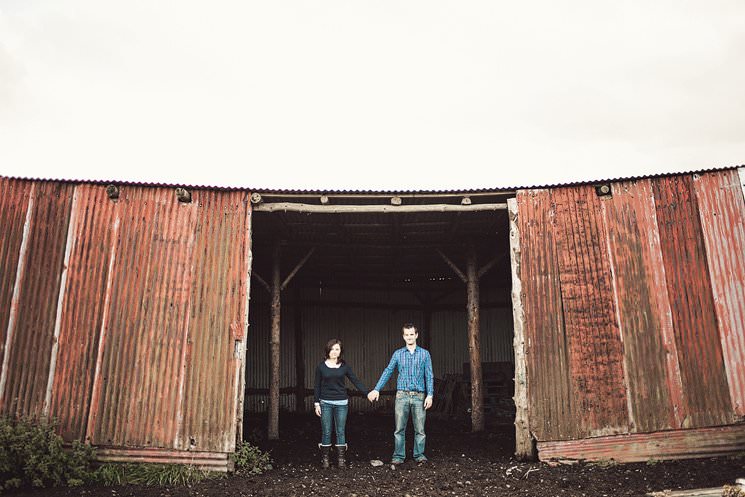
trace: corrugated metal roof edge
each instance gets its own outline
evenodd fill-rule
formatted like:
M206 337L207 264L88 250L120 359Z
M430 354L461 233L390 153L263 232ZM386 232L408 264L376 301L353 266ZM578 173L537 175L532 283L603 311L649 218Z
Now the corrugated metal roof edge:
M470 192L474 193L497 193L514 191L520 189L533 189L563 187L653 178L666 177L687 174L693 174L734 169L745 167L745 163L741 165L724 166L702 169L624 177L616 177L561 183L516 186L508 187L438 190L330 190L310 189L306 190L294 189L261 188L243 187L234 187L157 182L147 182L112 180L93 180L50 178L37 178L18 176L9 176L0 174L0 178L21 180L72 183L99 184L106 185L110 184L153 187L179 187L206 190L232 191L243 190L265 194L284 194L288 195L299 194L406 194L454 194Z

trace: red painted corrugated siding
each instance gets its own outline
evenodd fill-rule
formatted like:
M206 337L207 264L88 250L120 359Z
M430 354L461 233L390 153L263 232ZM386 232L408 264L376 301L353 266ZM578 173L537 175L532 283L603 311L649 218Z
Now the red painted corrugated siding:
M522 250L521 273L525 297L524 302L529 413L530 429L539 440L565 440L582 436L579 422L579 401L575 397L570 370L567 344L563 318L558 266L556 259L556 246L553 233L554 215L549 190L534 190L526 192L518 192L518 219Z
M39 183L35 184L34 204L31 213L27 245L26 264L21 280L16 282L19 287L19 303L12 341L8 344L6 352L9 356L5 388L2 400L2 411L15 416L39 416L42 411L49 373L50 354L53 342L60 283L63 266L73 189L71 185L52 183Z
M104 187L97 185L78 185L75 191L71 221L73 225L70 232L72 238L59 327L58 352L49 415L59 421L58 430L65 440L83 439L85 435L98 350L98 343L104 311L105 297L114 232L114 212L117 205L107 197Z
M237 378L236 371L240 369L239 358L236 354L236 346L242 346L246 331L245 313L247 285L245 245L248 241L248 194L244 192L214 193L216 192L197 192L195 197L200 206L197 216L191 292L188 352L184 395L183 424L177 447L198 450L233 451L235 444L235 433Z
M120 223L115 255L116 272L112 275L110 303L103 329L101 367L93 395L89 424L89 436L95 445L174 447L179 412L179 388L185 368L183 351L186 346L187 321L191 283L191 259L194 237L196 203L182 204L177 201L172 190L141 188L123 188L117 207Z
M682 388L672 324L655 211L654 198L650 179L613 184L612 197L601 201L606 216L624 349L625 367L631 411L630 432L646 432L670 428L679 428L682 420Z
M582 186L573 188L563 188L552 191L556 212L554 235L556 239L565 327L575 399L580 399L580 405L582 432L593 436L628 432L628 416L626 392L624 380L623 349L618 326L607 243L607 231L601 211L600 200L592 187Z
M745 416L745 202L739 176L736 170L707 173L693 179L702 227L710 275L727 379L733 410L740 416Z
M719 336L700 219L690 175L655 179L653 183L661 245L683 386L686 417L683 421L683 427L696 427L711 426L729 423L734 420Z
M0 366L3 360L11 308L11 303L19 260L19 256L30 193L33 183L25 181L0 178Z

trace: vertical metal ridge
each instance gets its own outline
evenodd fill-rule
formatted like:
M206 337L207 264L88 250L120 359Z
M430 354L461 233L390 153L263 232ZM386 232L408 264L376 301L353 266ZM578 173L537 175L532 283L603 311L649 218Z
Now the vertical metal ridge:
M698 207L712 288L714 304L731 402L734 412L740 416L745 416L745 205L742 194L742 187L737 171L731 170L694 176L693 185Z
M721 344L717 327L710 279L708 272L700 219L695 201L691 176L654 179L653 183L662 248L681 372L688 414L683 427L701 427L731 422L733 415L725 373Z
M0 239L0 264L4 277L0 279L0 371L5 353L5 348L9 321L12 310L12 300L15 287L20 251L28 207L29 197L34 183L23 181L0 178L0 224L3 228L3 235ZM2 407L2 396L0 396L0 410Z
M113 203L107 198L103 186L77 185L75 190L68 239L73 238L67 266L67 279L60 287L64 295L58 311L59 321L59 332L57 358L49 405L49 415L59 421L58 430L66 441L85 438L91 395L96 369L96 357L102 317L111 242Z
M1 372L0 373L0 407L4 412L8 412L8 403L5 396L5 392L8 376L8 371L19 307L21 288L27 261L28 253L27 247L29 238L31 221L33 216L36 190L36 184L32 184L30 188L29 196L23 230L22 239L19 249L18 261L11 299L7 330L5 336L4 352Z
M529 421L530 429L539 440L575 438L580 435L578 404L574 399L566 339L559 271L555 246L554 233L556 220L551 195L548 190L518 191L518 220L521 238L523 280L527 368L526 374L529 382L528 399L531 413ZM554 371L551 380L545 376L544 371Z
M121 220L119 212L116 212L112 228L112 241L108 259L108 268L104 290L104 298L96 355L95 370L91 387L91 397L89 411L86 421L86 439L92 442L99 439L100 434L96 429L100 411L100 405L103 389L103 383L108 384L108 372L106 377L101 377L104 370L104 353L107 342L107 331L109 324L111 304L112 287Z
M77 189L73 187L70 215L65 240L65 251L63 261L63 267L60 279L59 289L57 302L52 345L50 355L48 376L43 405L41 414L44 418L48 417L56 368L59 340L62 324L61 320L62 316L65 293L67 286L67 278L70 261L70 256L75 243L74 231L76 224L76 219Z
M552 198L556 204L556 235L561 290L570 360L570 369L576 397L580 400L582 407L583 432L591 437L628 431L627 393L623 379L623 352L611 288L608 254L603 249L607 235L606 227L597 215L600 210L599 200L591 186L552 190Z
M613 301L616 314L615 317L618 328L622 351L622 360L621 364L622 368L623 382L626 392L626 396L628 419L628 431L634 432L637 426L636 413L632 397L630 383L631 370L635 366L629 363L628 359L627 346L624 340L624 334L628 332L625 327L626 323L622 320L620 304L619 285L619 277L615 260L615 255L612 243L612 236L611 232L617 229L611 222L608 210L612 208L612 204L609 208L610 199L600 202L601 208L601 213L603 222L606 227L605 246L609 263L611 287ZM612 191L613 193L618 187L614 185ZM642 281L646 281L645 277ZM639 235L637 232L637 239Z
M33 219L29 229L27 262L22 281L18 283L22 286L18 302L18 319L15 330L14 341L17 347L10 351L5 396L6 404L14 415L37 417L41 415L49 372L49 361L52 344L57 300L66 244L65 239L69 223L72 185L45 183L36 186Z
M670 334L672 325L665 324L669 319L669 307L659 246L656 216L650 180L613 184L613 197L603 202L608 228L608 241L617 299L618 318L624 346L624 373L627 389L632 432L646 432L680 427L680 420L675 405L682 397L675 344L665 340L666 330Z

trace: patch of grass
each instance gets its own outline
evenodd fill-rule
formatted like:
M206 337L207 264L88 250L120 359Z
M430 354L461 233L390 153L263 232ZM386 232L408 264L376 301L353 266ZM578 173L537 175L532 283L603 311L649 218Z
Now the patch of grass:
M25 487L72 486L79 486L93 479L94 472L92 464L95 452L90 446L77 442L73 443L71 450L64 450L62 438L55 433L55 424L31 419L12 419L4 417L0 419L0 492L5 489Z
M656 465L662 462L661 460L653 458L649 458L646 462L646 465L651 467Z
M236 447L235 453L231 457L235 465L236 472L240 474L260 474L268 470L272 469L272 462L269 454L260 450L259 448L247 442L239 442Z
M209 479L224 478L224 473L202 470L196 467L188 465L172 464L115 463L108 463L100 466L96 472L95 479L100 483L107 486L115 486L132 484L150 486L183 486L188 485Z

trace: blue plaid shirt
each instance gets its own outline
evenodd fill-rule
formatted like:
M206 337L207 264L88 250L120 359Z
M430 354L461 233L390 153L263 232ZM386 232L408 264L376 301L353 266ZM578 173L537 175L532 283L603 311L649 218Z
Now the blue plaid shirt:
M412 354L406 347L401 348L395 351L392 356L389 364L385 369L374 389L380 391L387 382L395 369L398 367L398 373L397 390L405 390L422 392L426 392L426 396L433 396L433 371L431 358L430 354L427 350L417 346Z

